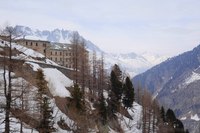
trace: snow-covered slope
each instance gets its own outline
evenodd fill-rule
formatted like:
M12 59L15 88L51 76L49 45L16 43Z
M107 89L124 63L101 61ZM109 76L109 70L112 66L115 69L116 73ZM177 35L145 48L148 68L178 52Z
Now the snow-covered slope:
M32 70L26 70L26 72L31 71L32 74L39 69L42 69L44 73L45 79L47 82L48 89L52 96L48 98L50 98L50 104L53 110L53 119L55 123L54 126L56 129L55 133L73 133L73 130L77 130L77 122L68 115L66 115L66 112L64 113L56 99L62 100L61 104L66 111L66 105L63 101L71 97L71 93L68 89L68 87L72 86L72 82L67 76L62 73L57 69L51 67L51 68L44 67L40 64L46 61L36 60L44 57L37 52L14 43L11 45L22 53L19 53L11 58L18 60L26 60L22 66L16 66L21 68L24 66L29 65ZM12 82L13 87L17 83L23 83L23 85L16 85L14 90L22 91L21 87L27 84L28 90L24 97L27 98L26 105L27 103L27 108L26 115L33 116L35 119L40 118L37 111L34 106L38 104L35 100L37 94L38 88L33 85L32 82L34 80L32 75L28 75L32 78L30 79L25 79L21 77L14 72L11 74L16 78ZM141 125L142 121L141 116L142 118L142 107L136 103L134 103L132 108L128 109L128 112L133 119L132 120L126 117L119 113L118 114L118 121L125 133L130 133L132 132L137 133L141 133L142 131ZM1 107L5 106L5 99L3 89L0 89L0 132L4 131L4 126L5 126L3 121L5 116L5 110ZM16 118L13 114L12 116L11 129L19 133L20 127L20 119ZM29 125L23 124L23 132L29 132L38 133L38 131ZM65 130L60 127L58 123L62 118L70 129L69 130ZM2 67L0 67L0 88L3 88L3 74ZM21 106L21 100L17 100L15 103L15 109ZM88 129L93 133L99 132L97 126L93 129ZM109 127L109 133L117 133L115 130ZM0 41L0 46L3 47L6 45ZM54 62L50 62L51 65L58 66ZM90 108L95 109L93 106ZM27 51L31 51L27 53Z
M95 51L97 55L97 57L100 57L102 53L104 54L106 66L109 69L112 65L117 64L122 67L123 71L125 71L129 73L131 77L132 77L137 74L141 73L155 65L167 59L169 57L165 56L160 56L155 54L149 53L145 53L139 54L141 55L134 53L120 54L114 54L105 52L102 50L97 46L90 41L86 39L84 39L81 35L80 37L86 41L86 46L88 50L88 51L92 52ZM17 29L25 34L24 38L28 39L41 40L47 40L52 42L69 43L70 43L70 41L74 32L76 32L77 31L72 31L61 29L55 29L51 31L47 30L40 30L27 27L23 26L17 26Z

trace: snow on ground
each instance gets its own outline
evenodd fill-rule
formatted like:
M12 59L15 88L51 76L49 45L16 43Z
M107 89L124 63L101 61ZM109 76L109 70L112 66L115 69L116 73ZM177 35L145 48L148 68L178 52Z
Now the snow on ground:
M55 123L54 126L57 130L55 133L74 133L71 131L63 130L58 126L57 122L61 120L61 117L65 122L70 128L70 129L74 129L74 131L77 127L76 128L76 123L67 116L61 112L57 106L56 107L55 99L51 99L51 106L53 109L53 118Z
M37 69L41 69L41 68L38 64L31 62L27 62L29 61L25 62L25 63L30 65L33 69L35 71L39 70Z
M43 55L42 54L35 51L31 49L25 47L21 45L14 43L10 44L12 45L12 49L16 49L28 56L34 57L38 57L42 58L45 56ZM3 40L3 44L1 39L0 38L0 46L5 47L5 45L8 45L9 47L8 42L4 41Z
M133 120L130 119L126 117L121 115L122 114L117 114L118 116L118 120L120 124L121 122L122 129L123 129L125 133L142 133L142 122L141 124L142 118L142 107L138 104L134 102L133 105L133 107L129 109L128 110L129 114L132 116ZM113 133L111 130L110 133Z
M15 133L19 133L20 131L20 121L17 119L13 117L11 118L9 119L11 119L10 126L11 131ZM2 121L5 119L5 111L1 110L0 111L0 119L1 117L0 122L0 132L3 132L5 128L5 122ZM24 124L23 128L23 132L26 133L39 133L37 131Z
M45 80L49 83L47 84L49 88L51 93L53 96L66 97L71 97L71 96L70 92L65 88L68 87L69 87L73 85L73 82L62 73L56 69L54 68L43 68L44 76L45 74Z
M188 117L184 117L180 118L180 120L186 120L187 118Z
M23 53L24 54L21 54L15 57L14 56L11 58L16 59L23 59L27 61L32 61L36 62L45 63L57 66L59 65L49 59L45 59L44 61L40 61L33 59L36 58L44 58L46 57L42 54L29 48L23 46L15 43L12 43L12 49L17 49L19 51ZM4 42L3 44L1 39L0 40L0 45L1 47L5 47L5 44L8 42L4 41L3 42Z
M5 98L3 89L0 89L0 128L0 132L4 131L5 127L5 122L3 122L5 119L5 111L2 107L6 106L5 105L5 100L6 100ZM25 84L28 83L27 81L20 77L12 79L12 82L13 88L17 90L18 87L22 87L22 85L21 85L22 83L24 88L25 86ZM20 121L17 119L13 117L9 118L11 119L10 126L12 131L15 132L20 132ZM27 125L23 124L23 129L24 133L38 133L37 131L32 129ZM0 69L0 88L4 85L2 84L1 83L3 80L3 71L4 70ZM19 99L14 99L16 100L12 102L17 105L19 104ZM20 96L17 94L22 92L18 92L16 91L12 93L12 97L13 96L15 95ZM8 81L8 71L6 71L6 78ZM33 105L34 104L28 104L29 106L29 107ZM13 76L16 74L12 73L10 74ZM27 102L30 103L31 101L31 100ZM30 91L27 93L31 93ZM28 96L27 94L26 96ZM30 89L30 86L29 87Z
M12 48L15 48L21 52L22 52L26 55L28 56L35 57L44 58L45 56L44 55L33 50L25 47L24 46L13 43L12 44Z
M196 121L200 121L200 119L196 113L195 115L191 115L191 119Z
M53 61L49 59L46 59L45 63L57 66L60 66L58 64Z
M200 74L193 72L192 71L192 75L188 77L185 81L184 85L189 85L189 84L194 82L195 81L200 80Z

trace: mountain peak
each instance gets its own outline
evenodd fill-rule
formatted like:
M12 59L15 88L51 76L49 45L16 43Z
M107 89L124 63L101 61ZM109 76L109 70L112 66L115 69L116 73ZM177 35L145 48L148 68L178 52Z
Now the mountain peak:
M157 64L166 59L166 57L160 56L154 56L153 53L150 59L149 57L151 56L145 56L134 53L135 52L120 54L121 53L115 54L107 53L102 50L88 39L86 39L79 34L78 31L72 31L68 30L61 28L63 29L56 28L52 30L43 30L35 29L25 26L17 25L16 28L23 33L25 33L24 39L40 40L44 40L52 42L65 43L71 43L71 40L74 33L78 34L80 38L85 40L87 50L91 52L92 53L95 51L97 54L97 56L99 59L102 53L104 54L105 62L107 65L106 67L109 69L112 65L117 63L118 64L123 67L121 68L124 70L125 70L131 74L131 76L143 72L149 68Z

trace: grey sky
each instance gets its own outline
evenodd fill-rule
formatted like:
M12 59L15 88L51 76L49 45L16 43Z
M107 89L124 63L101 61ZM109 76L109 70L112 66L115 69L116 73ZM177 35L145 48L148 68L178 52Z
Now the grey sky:
M81 35L90 40L104 50L114 52L133 52L140 53L145 51L162 54L175 55L191 49L200 43L200 0L0 0L0 24L3 25L6 21L13 25L17 24L29 26L33 28L46 29L62 28L70 30L77 30Z

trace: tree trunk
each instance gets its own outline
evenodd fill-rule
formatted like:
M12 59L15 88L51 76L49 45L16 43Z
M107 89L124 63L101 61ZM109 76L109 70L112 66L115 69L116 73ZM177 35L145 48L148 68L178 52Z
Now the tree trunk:
M12 59L12 52L11 41L12 43L11 38L11 34L9 37L9 44L10 46L9 51L9 55L8 70L8 89L6 93L7 94L6 97L6 107L5 122L5 133L10 133L10 117L11 101L11 86L12 88L11 81L11 71L12 67L11 63Z

